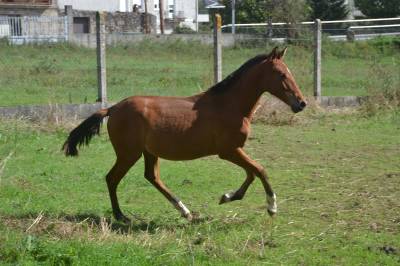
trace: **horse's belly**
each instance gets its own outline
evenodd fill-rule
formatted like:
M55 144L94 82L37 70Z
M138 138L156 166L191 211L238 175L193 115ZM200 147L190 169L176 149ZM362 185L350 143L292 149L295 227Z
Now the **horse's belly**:
M172 160L190 160L214 154L216 154L216 148L213 141L212 136L198 136L179 134L157 133L155 134L151 134L146 138L146 142L145 146L147 151L154 155L165 159Z

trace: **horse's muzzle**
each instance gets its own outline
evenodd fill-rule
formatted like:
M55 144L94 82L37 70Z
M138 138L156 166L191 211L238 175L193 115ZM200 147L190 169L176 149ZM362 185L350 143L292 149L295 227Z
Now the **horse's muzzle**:
M297 113L301 111L306 107L307 103L304 101L299 101L299 102L291 106L292 111L295 113Z

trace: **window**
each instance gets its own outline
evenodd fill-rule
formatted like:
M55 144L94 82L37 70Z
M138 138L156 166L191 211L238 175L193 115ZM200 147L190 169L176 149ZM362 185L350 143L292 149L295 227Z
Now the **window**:
M90 18L88 17L74 17L73 20L73 29L74 33L90 33Z
M22 34L22 24L21 17L18 15L11 16L8 17L8 18L10 29L11 36L21 36Z

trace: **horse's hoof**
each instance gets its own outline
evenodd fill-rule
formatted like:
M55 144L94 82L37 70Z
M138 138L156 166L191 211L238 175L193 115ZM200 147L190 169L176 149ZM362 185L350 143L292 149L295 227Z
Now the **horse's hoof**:
M222 195L219 203L220 205L226 203L231 202L232 200L233 193L231 192L229 193L225 193L227 194Z
M129 218L122 214L118 214L120 215L115 215L115 219L120 222L127 224L131 223L131 220Z
M275 216L277 212L272 210L267 209L267 211L270 216L270 217L274 217Z
M185 215L182 216L187 219L188 222L192 222L193 221L193 217L191 213L189 213Z

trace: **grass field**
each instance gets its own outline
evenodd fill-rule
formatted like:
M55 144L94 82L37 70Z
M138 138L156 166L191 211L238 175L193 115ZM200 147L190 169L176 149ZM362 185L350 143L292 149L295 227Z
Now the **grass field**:
M0 46L0 85L1 89L0 106L7 106L32 104L77 103L94 102L97 97L96 50L64 45L21 46L9 46L3 42ZM162 43L145 41L136 45L107 48L107 78L109 99L114 102L131 95L162 95L187 96L206 89L212 85L213 77L212 47L194 43L186 43L178 41ZM373 92L387 90L400 87L400 50L399 39L393 38L367 42L347 43L324 43L322 69L322 79L323 95L339 96L352 95L369 95ZM290 45L286 60L303 92L307 95L312 95L313 85L313 53L310 47ZM223 48L223 77L236 69L248 59L258 54L270 51L272 47L250 48Z
M286 122L271 124L259 122L253 125L253 132L246 147L249 154L266 167L278 197L279 216L271 220L265 210L265 196L260 182L256 180L243 200L219 206L218 201L222 194L239 187L245 174L238 168L215 157L185 162L161 161L161 177L191 210L200 214L201 219L195 223L187 223L178 213L143 177L143 160L139 161L123 180L119 188L119 195L122 208L134 221L131 227L113 222L104 176L113 164L114 156L105 131L82 151L79 158L64 158L59 149L72 125L33 124L22 120L0 120L0 264L34 265L38 263L64 265L294 265L400 265L400 114L398 109L380 112L368 117L364 112L351 112L329 113L319 110L308 109Z

